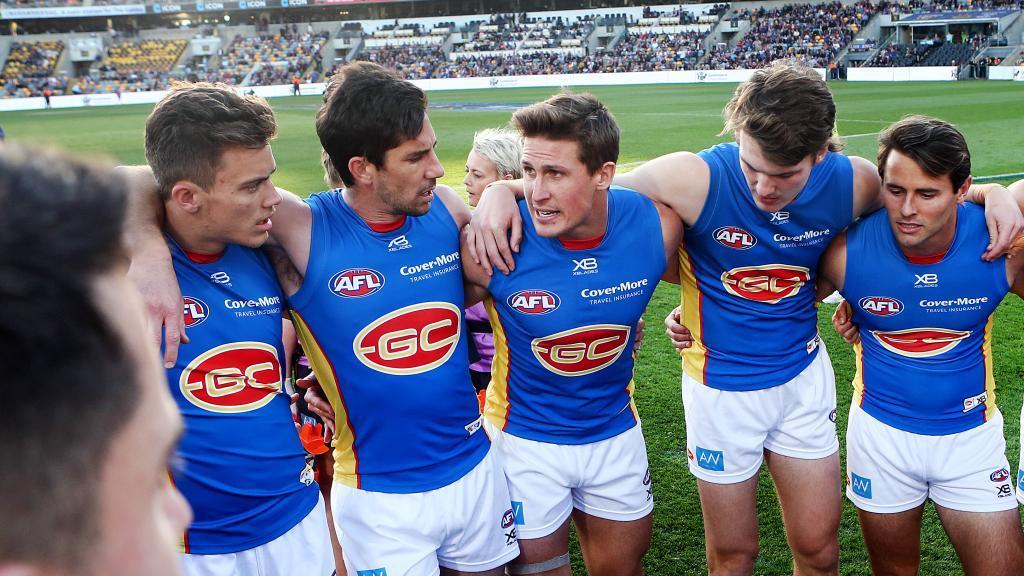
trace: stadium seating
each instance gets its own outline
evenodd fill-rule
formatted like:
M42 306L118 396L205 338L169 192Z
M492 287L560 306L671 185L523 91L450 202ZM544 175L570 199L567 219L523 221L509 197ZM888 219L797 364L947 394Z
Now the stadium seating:
M237 36L225 52L221 59L220 77L232 84L242 84L251 73L248 83L252 85L289 83L293 76L304 76L307 68L312 64L320 62L320 52L329 35L325 32L313 34L287 32L283 29L277 34L266 33L255 36Z
M55 74L55 67L64 48L64 43L60 41L45 41L41 42L13 42L8 57L0 74L0 97L6 98L40 96L45 88L55 94L63 93L67 85L67 79L62 75Z

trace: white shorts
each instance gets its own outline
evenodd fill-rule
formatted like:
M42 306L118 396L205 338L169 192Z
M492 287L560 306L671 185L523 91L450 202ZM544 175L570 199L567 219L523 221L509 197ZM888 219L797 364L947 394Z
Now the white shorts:
M507 487L498 455L492 447L487 456L465 476L442 488L420 493L400 494L366 491L335 482L331 492L332 510L349 576L377 575L398 576L437 576L441 567L466 572L483 572L503 565L519 555L517 536Z
M1002 416L997 412L995 417L981 426L959 433L937 436L916 434L900 430L879 421L856 406L851 406L847 435L847 496L857 508L876 513L897 513L916 508L930 498L937 504L953 510L972 512L997 512L1016 508L1017 502L1013 496L1013 481L1005 454Z
M1024 505L1024 442L1022 442L1020 453L1019 466L1016 483L1016 494L1017 500ZM1020 429L1022 439L1024 439L1024 409L1022 409L1021 416L1021 421L1022 425Z
M306 517L286 533L271 541L255 548L236 553L206 555L194 554L182 554L184 574L190 576L333 576L336 568L322 495L317 504Z
M827 351L822 343L815 359L801 373L785 384L767 389L750 391L723 391L700 384L684 373L682 377L682 393L686 425L687 454L691 473L699 479L718 484L729 484L743 482L758 473L766 450L785 456L810 460L825 458L837 452L839 445L836 429L836 395L835 378Z
M540 442L521 438L499 431L492 434L496 446L501 452L520 539L538 539L555 532L570 515L573 508L596 517L618 521L633 521L649 515L653 509L653 497L646 448L640 423L611 438L589 444L569 445Z

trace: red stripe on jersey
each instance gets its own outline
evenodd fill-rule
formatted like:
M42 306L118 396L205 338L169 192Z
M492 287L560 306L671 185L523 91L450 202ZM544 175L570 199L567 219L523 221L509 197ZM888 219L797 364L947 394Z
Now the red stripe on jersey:
M374 232L381 233L386 233L394 231L403 226L406 220L406 216L403 215L398 219L392 222L379 223L379 222L367 222L367 224Z
M584 250L596 248L603 240L606 234L604 233L594 238L581 240L566 239L558 238L563 247L569 250Z

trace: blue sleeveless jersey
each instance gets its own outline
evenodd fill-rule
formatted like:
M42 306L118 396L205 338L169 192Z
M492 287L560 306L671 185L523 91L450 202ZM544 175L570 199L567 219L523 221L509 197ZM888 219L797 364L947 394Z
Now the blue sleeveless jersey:
M282 391L282 294L271 266L259 251L231 244L216 262L202 264L191 261L171 239L172 262L184 297L184 318L190 342L181 345L176 365L167 371L168 384L184 419L184 434L177 450L183 461L182 470L172 471L172 479L194 509L194 519L182 541L184 552L199 554L235 553L265 544L290 530L310 512L318 501L318 487L302 482L306 459L291 417L289 396Z
M329 191L308 198L313 217L309 262L302 287L289 301L303 347L336 414L335 480L364 490L395 493L424 492L450 484L470 471L488 452L490 444L482 429L478 403L468 369L468 351L462 315L464 295L458 228L443 203L436 199L426 215L408 218L399 229L385 233L374 232L345 202L341 191Z
M694 344L683 352L683 369L689 377L715 389L738 391L764 389L784 384L802 371L816 356L819 342L814 301L818 259L829 242L852 221L853 175L849 158L830 152L814 167L802 192L783 210L771 214L758 209L741 169L737 144L720 144L699 154L711 170L707 201L696 223L686 229L679 253L683 323L693 332Z
M849 229L847 244L847 267L843 294L851 304L862 341L855 348L857 369L854 381L854 402L878 420L899 429L917 434L938 435L957 433L981 425L995 414L996 404L991 351L992 314L1009 289L1004 258L985 263L980 257L989 242L983 208L970 204L959 206L955 242L940 262L933 264L911 264L899 249L884 209L870 216Z
M524 235L514 272L507 276L495 273L489 285L491 297L485 302L494 329L495 351L485 413L493 424L513 435L537 441L565 444L591 443L609 438L633 427L639 421L632 400L633 332L666 267L659 214L652 202L631 190L613 187L608 193L608 224L604 239L593 249L569 250L556 239L537 235L525 201L519 202L524 225Z

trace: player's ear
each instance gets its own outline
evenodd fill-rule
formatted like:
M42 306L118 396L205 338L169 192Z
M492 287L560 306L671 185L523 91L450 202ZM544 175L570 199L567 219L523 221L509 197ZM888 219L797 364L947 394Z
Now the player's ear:
M348 167L354 181L357 183L366 185L371 184L377 172L377 167L366 159L364 156L356 156L350 158L348 162Z
M169 197L172 202L187 213L194 214L201 207L203 200L203 189L191 181L183 180L177 182L172 186Z
M958 203L964 203L966 199L966 196L973 181L973 177L969 175L961 186L956 192L956 199Z
M602 190L606 190L610 187L616 171L616 164L613 162L606 162L600 166L595 174L597 187Z

